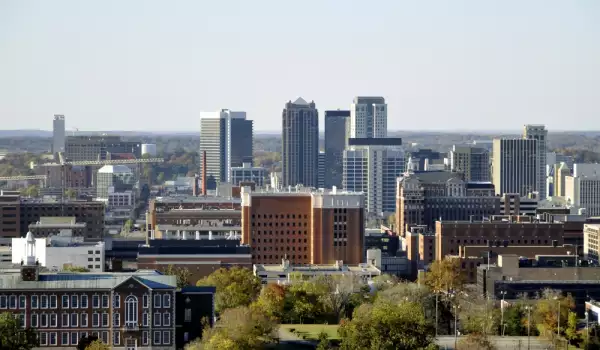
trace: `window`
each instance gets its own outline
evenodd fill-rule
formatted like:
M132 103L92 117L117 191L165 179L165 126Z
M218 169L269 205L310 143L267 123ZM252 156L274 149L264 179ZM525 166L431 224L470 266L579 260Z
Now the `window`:
M81 321L80 323L81 327L87 327L88 325L88 314L86 313L82 313L81 316Z
M108 344L109 338L108 331L103 331L101 335L102 342L105 344Z
M79 338L78 337L78 333L76 332L71 332L71 345L77 345L78 343Z
M39 333L39 339L40 345L48 345L47 338L47 334L46 332L43 332Z
M7 307L7 296L5 295L1 295L0 298L0 309L6 309Z
M143 315L143 320L142 325L144 326L148 326L149 324L149 316L148 312L144 312Z
M15 295L10 295L9 300L9 308L12 309L16 309L17 307L17 296Z
M120 345L120 332L116 331L114 332L113 333L113 345Z
M72 313L71 316L71 327L77 327L78 325L79 318L79 314L75 313Z
M39 306L39 302L38 304L39 298L37 295L32 295L31 298L31 308L33 309L37 309Z
M170 344L170 331L163 331L163 344L165 345Z
M192 317L191 313L191 309L188 308L184 310L184 321L187 322L191 322L191 317Z
M105 294L103 295L102 296L102 308L108 308L109 306L109 296Z
M72 295L71 298L71 308L78 308L78 296L76 295Z
M69 345L69 333L67 332L62 332L61 335L61 345Z
M153 338L153 345L161 345L161 332L159 331L154 331Z
M104 312L102 315L102 327L109 327L109 318L108 313Z
M82 295L80 299L80 307L86 309L88 308L88 296L86 295Z
M161 296L159 294L155 294L154 297L154 308L160 308L161 306Z
M25 313L20 313L19 315L18 313L17 319L19 323L19 326L24 329L25 327L25 320L26 318Z
M38 326L38 315L34 313L30 315L30 326L33 328L37 328Z
M40 326L43 327L48 327L48 315L44 313L40 315Z
M86 332L80 332L79 336L80 340L82 338L84 338L88 336L88 333Z
M163 297L163 307L166 308L170 308L171 295L167 294L166 293Z
M24 295L20 295L19 298L19 308L21 309L25 309L26 307L26 296Z
M120 296L119 294L115 294L113 298L113 307L116 308L120 308Z
M51 295L50 298L50 308L55 309L57 308L57 296L55 295ZM43 305L47 305L47 296L42 296L42 308L48 307ZM46 302L43 301L46 300Z
M56 328L58 326L57 323L57 318L58 318L56 313L52 313L51 315L50 313L50 327L52 327Z
M113 315L113 326L117 326L116 327L120 326L120 314L116 312Z
M171 314L168 312L167 312L163 314L163 326L171 326Z
M57 332L52 332L48 335L50 335L49 340L50 340L49 344L52 345L57 345Z
M96 312L92 314L92 327L99 327L100 325L100 315Z
M144 294L143 297L143 308L148 308L148 294Z
M92 296L92 307L95 308L99 308L100 306L100 296L96 294Z
M62 307L64 309L68 309L69 307L69 296L67 295L63 295L61 299Z
M142 345L148 345L149 341L149 336L148 331L143 331L142 334Z
M64 312L61 316L61 326L64 327L69 327L69 314L65 313Z
M153 322L154 326L160 326L161 324L161 317L160 312L159 314L158 312L154 314L154 320Z
M125 318L126 326L136 326L138 323L138 301L136 297L131 295L126 298L125 303Z

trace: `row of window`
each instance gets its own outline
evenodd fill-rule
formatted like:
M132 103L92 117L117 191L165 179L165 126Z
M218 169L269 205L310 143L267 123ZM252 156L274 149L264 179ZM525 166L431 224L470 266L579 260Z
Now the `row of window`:
M89 332L60 332L61 340L59 345L77 345L80 339L87 336ZM41 346L58 346L58 332L39 332L38 336ZM171 331L153 331L152 345L170 345L172 340L171 337ZM109 331L104 331L102 332L92 332L92 334L99 337L103 343L108 344L109 342ZM114 345L121 345L121 332L113 332L112 343ZM146 346L149 345L149 331L142 331L142 345Z
M268 219L274 219L272 218L280 219L278 218L285 219L283 218L292 219L296 219L296 215L294 214L274 214L276 215L270 214L252 214L252 218L254 219L256 218L261 219L259 218ZM303 217L304 219L308 219L308 215L304 214ZM302 219L302 215L298 214L298 219Z
M27 305L27 297L24 295L0 295L0 309L26 309ZM78 309L76 308L86 309L89 307L88 302L88 295L61 295L61 303L62 309ZM57 295L31 295L30 299L31 303L31 309L57 309ZM171 294L155 294L153 299L154 303L154 308L171 308ZM92 308L109 308L109 294L92 295ZM120 295L116 294L113 299L113 307L120 308ZM149 296L144 294L143 299L143 308L148 308ZM136 304L138 299L134 297Z

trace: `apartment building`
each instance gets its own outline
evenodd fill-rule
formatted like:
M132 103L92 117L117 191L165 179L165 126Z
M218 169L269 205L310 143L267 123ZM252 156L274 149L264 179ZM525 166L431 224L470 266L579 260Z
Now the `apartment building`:
M331 264L339 260L349 264L360 264L363 259L364 235L364 197L363 193L343 192L337 190L312 192L308 189L299 188L285 192L258 191L252 193L246 186L242 191L242 244L250 245L252 249L252 260L254 264L278 264L284 257L294 264Z
M466 182L462 174L444 171L434 171L430 172L407 172L396 180L396 216L397 232L402 235L412 226L424 225L433 231L436 220L481 220L485 217L500 214L500 198L494 195L494 186L490 183Z

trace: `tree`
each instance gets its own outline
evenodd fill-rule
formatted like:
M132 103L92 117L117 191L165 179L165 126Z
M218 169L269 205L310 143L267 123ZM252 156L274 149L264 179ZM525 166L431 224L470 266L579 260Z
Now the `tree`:
M37 335L32 328L21 329L19 320L12 313L6 312L1 314L0 315L0 342L2 349L21 350L29 350L39 346Z
M327 308L334 318L336 323L338 323L343 313L349 305L352 297L359 283L355 276L347 275L339 276L326 275L322 276L319 276L314 282L319 290L320 288L319 298L323 306Z
M568 314L568 318L567 327L565 331L565 334L570 343L573 344L578 343L580 340L580 335L577 331L577 315L575 312L569 311Z
M156 180L158 184L160 184L164 183L165 179L165 174L164 172L160 172L157 176Z
M164 273L167 275L176 276L177 282L177 287L180 288L190 285L190 281L191 274L189 270L187 268L174 266L172 265L168 265L168 266Z
M466 279L464 273L461 268L461 261L459 258L447 257L442 260L437 260L432 263L429 270L425 275L424 282L430 289L437 293L445 293L447 294L462 291L466 282Z
M84 349L87 350L107 350L112 349L107 345L102 342L103 341L98 340L94 340Z
M527 335L527 317L521 305L517 305L506 308L504 312L504 335L511 336L520 336Z
M387 217L387 226L391 229L393 230L395 228L396 224L396 218L395 214L392 214Z
M327 350L331 347L328 346L330 345L329 338L327 333L323 331L321 331L318 336L318 344L316 350Z
M123 231L127 233L131 232L131 230L133 226L133 221L130 219L129 219L124 223L123 227Z
M20 191L21 195L27 196L30 197L38 197L39 195L39 186L33 185L23 188Z
M221 312L229 308L233 308L241 306L249 306L259 295L261 288L261 283L259 278L253 275L252 271L246 268L235 266L229 269L221 268L196 283L199 286L216 286L215 308L217 312Z
M469 350L473 349L484 350L495 350L496 348L487 335L480 333L469 333L466 338L461 339L458 345L457 350Z
M203 336L202 340L195 342L185 349L189 350L203 349L208 350L224 350L246 349L251 350L258 349L262 349L266 346L274 343L277 330L277 325L274 320L257 310L244 306L243 307L231 308L224 311L221 316L215 327L207 330Z
M63 271L68 272L89 272L91 271L87 268L80 266L65 266L64 268L63 266Z
M457 301L460 306L458 310L461 329L466 333L471 334L469 333L479 334L487 337L487 335L496 333L500 326L500 311L494 307L494 301L486 298L479 298L471 296L465 297L461 297L459 294Z
M252 304L254 308L260 310L270 317L278 320L282 320L284 316L286 292L286 288L284 286L277 284L269 284L262 289L258 298L254 304Z
M76 198L77 194L77 192L73 189L69 189L71 188L67 189L66 189L64 194L66 198L71 199L72 199Z
M573 298L570 295L564 296L558 291L546 289L541 294L535 306L533 317L538 328L540 335L543 335L551 339L555 339L558 331L559 317L561 326L559 332L563 334L563 330L567 327L569 311L573 310L575 306Z
M434 330L431 324L427 321L419 304L410 302L404 302L396 304L385 301L377 301L373 304L364 304L357 308L351 321L343 320L338 331L341 338L340 350L356 350L360 349L371 350L414 349L425 349L431 347L434 342Z

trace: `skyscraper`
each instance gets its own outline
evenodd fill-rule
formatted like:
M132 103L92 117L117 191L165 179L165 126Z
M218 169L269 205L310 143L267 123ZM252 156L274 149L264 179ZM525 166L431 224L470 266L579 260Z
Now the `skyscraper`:
M470 182L486 182L490 181L490 162L489 153L487 149L467 145L465 146L458 146L454 145L450 153L451 171L464 174L465 181Z
M351 106L350 127L350 138L383 138L387 137L387 105L383 97L365 97L357 96L354 100Z
M53 121L53 134L52 153L54 154L65 151L65 143L66 139L65 130L65 119L64 115L55 114Z
M546 152L547 131L544 125L524 125L524 129L523 138L528 139L533 139L538 141L537 144L538 149L537 152L537 173L538 189L541 199L546 199L546 167L547 159L546 161L547 151Z
M239 167L246 163L252 163L253 159L253 121L246 119L246 112L238 112L224 109L214 112L201 112L200 117L200 154L206 151L206 160L207 189L215 189L217 184L223 182L230 182L231 178L231 167Z
M318 113L314 101L310 103L299 97L296 101L286 103L282 113L282 180L283 186L294 186L300 184L309 187L316 187L318 183L318 164L319 142Z
M492 176L496 194L501 195L505 193L518 193L522 196L528 195L531 192L539 192L540 190L538 159L537 155L538 147L536 139L493 139L493 160L492 164L493 176ZM545 183L541 186L545 188Z
M350 110L331 110L325 112L325 142L325 175L324 184L326 188L331 188L334 186L341 188L342 184L343 164L343 154L346 144L346 124L350 117Z

